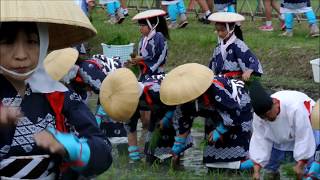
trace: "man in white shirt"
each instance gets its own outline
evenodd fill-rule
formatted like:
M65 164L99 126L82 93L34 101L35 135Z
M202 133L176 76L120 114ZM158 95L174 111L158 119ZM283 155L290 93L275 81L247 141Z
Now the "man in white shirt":
M250 87L250 94L253 107L255 112L253 120L253 134L250 143L249 151L250 157L255 163L254 168L254 179L259 179L261 167L267 169L275 174L279 173L278 170L280 165L280 161L283 160L285 152L292 152L293 159L297 162L293 169L300 180L304 173L304 169L307 162L314 155L316 146L312 128L310 121L310 115L315 102L305 94L297 91L280 91L273 94L271 96L267 94L260 84L252 84Z

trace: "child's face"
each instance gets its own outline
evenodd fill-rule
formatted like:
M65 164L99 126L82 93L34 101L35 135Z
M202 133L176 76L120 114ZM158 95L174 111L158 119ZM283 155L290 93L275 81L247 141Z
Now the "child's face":
M219 38L223 39L227 37L228 33L228 32L224 24L220 23L215 23L215 28L219 37Z
M148 36L149 32L150 32L150 28L147 26L149 25L139 24L140 28L140 31L143 36Z
M0 65L8 70L13 71L20 74L29 72L37 67L39 56L39 39L37 33L27 33L22 30L18 30L16 34L15 38L7 38L5 37L0 39ZM17 76L3 72L4 76L20 81L26 80L29 76L23 77Z

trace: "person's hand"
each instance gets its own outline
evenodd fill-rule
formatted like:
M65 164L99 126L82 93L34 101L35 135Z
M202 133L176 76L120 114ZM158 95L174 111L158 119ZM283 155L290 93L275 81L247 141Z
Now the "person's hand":
M95 5L95 1L93 0L88 0L87 3L89 7L94 7Z
M45 130L34 135L34 140L35 138L36 145L44 149L49 151L50 153L54 154L58 154L62 156L63 158L66 154L66 152L62 144L61 144L54 138L52 134Z
M293 169L296 174L298 180L301 180L304 174L304 169L305 163L301 161L296 162L298 163L293 167Z
M243 72L242 76L242 80L247 81L248 81L253 71L253 70L250 69L248 70L244 72Z
M256 180L260 180L260 171L261 167L259 165L255 164L254 167L253 179Z
M12 107L4 106L0 106L0 126L5 126L15 124L17 123L19 118L23 116L23 115L19 107Z

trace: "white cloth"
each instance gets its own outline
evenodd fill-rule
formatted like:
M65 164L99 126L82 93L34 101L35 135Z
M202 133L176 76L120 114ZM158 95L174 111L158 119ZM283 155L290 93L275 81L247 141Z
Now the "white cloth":
M227 53L226 50L229 45L233 43L234 43L237 38L234 33L227 41L225 44L223 41L223 39L218 39L220 44L220 48L223 59L226 60Z
M260 118L255 114L253 120L253 134L251 138L249 149L249 154L251 159L263 167L267 164L270 158L272 147L280 150L289 151L293 151L293 156L296 161L308 159L313 156L316 147L313 132L309 118L310 114L304 104L305 101L309 101L312 108L316 103L309 97L301 92L293 91L280 91L270 96L280 101L280 112L274 122L267 121Z
M32 92L41 93L50 93L55 91L64 92L69 90L64 86L64 85L59 82L52 79L45 71L43 63L46 56L49 43L49 41L48 28L46 24L42 23L38 23L37 25L39 33L40 44L40 48L39 59L37 69L26 81L30 86Z

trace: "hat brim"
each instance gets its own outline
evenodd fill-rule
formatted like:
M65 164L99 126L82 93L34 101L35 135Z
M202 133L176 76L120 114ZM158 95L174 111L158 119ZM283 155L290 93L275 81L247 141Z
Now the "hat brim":
M61 49L53 51L47 55L44 61L44 67L46 71L49 75L51 77L55 80L58 81L62 79L62 77L66 75L76 62L79 55L78 51L72 48L64 48L66 49Z
M167 13L165 11L158 9L151 9L153 10L149 10L141 12L135 15L132 19L133 20L137 20L146 19L158 16L163 16Z
M120 122L128 122L133 114L134 114L137 108L139 101L139 91L140 91L138 82L135 76L132 71L126 68L121 68L116 70L107 76L101 84L99 96L101 104L104 109L108 115L114 120Z
M208 20L212 22L229 23L240 22L245 20L245 17L237 13L225 12L219 12L211 14L208 18Z
M82 11L73 1L47 0L6 0L4 1L0 1L0 22L27 22L44 23L48 24L49 32L49 49L53 50L62 48L69 47L82 42L94 36L97 32L90 22L86 15Z
M160 98L163 103L167 105L178 105L186 103L193 100L197 98L201 95L211 86L214 75L213 71L207 67L203 65L195 63L190 63L182 65L175 68L169 72L161 83L160 90Z

